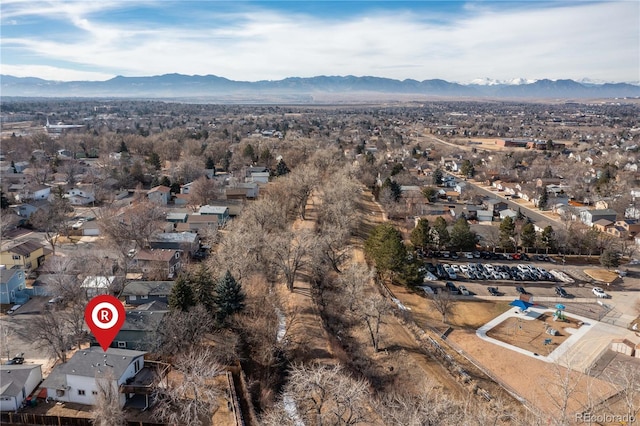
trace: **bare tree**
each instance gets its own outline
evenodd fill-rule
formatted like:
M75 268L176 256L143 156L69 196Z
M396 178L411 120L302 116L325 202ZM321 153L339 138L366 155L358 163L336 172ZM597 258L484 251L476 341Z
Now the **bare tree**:
M434 294L430 300L432 306L442 315L442 319L443 323L446 323L447 317L453 310L456 301L449 291L445 290L441 290Z
M120 405L120 394L118 388L114 386L115 382L113 373L110 368L107 373L96 377L97 394L95 397L95 402L91 411L92 423L97 426L121 426L127 424L125 415Z
M302 268L306 261L306 256L310 253L316 242L315 236L310 232L301 232L297 234L290 232L284 232L278 235L273 236L269 244L271 262L282 275L289 290L293 291L295 281L298 271Z
M382 296L377 293L375 293L363 300L359 309L360 316L366 327L370 337L372 345L375 351L379 351L380 339L380 326L383 322L384 318L389 311L388 303Z
M318 237L318 248L322 257L329 263L335 272L340 273L340 266L348 259L350 248L347 244L349 239L349 233L345 229L330 225L331 226L325 226Z
M45 310L42 314L35 317L29 322L29 326L24 329L17 332L27 341L33 341L38 347L47 349L55 359L64 363L67 359L67 352L73 341L73 337L71 334L69 325L61 315L51 310Z
M212 316L203 305L197 305L186 312L178 311L168 313L163 319L162 325L158 330L159 340L155 342L157 351L165 355L174 355L183 351L189 351L201 344L206 334L212 330L214 321Z
M37 229L43 232L46 240L49 244L54 254L58 238L67 228L67 215L74 210L66 199L56 198L48 208L39 209L30 216L29 222Z
M156 405L152 415L158 420L169 424L198 425L209 424L212 416L218 408L218 400L221 392L214 382L215 378L223 373L223 369L215 360L215 356L212 350L208 348L197 348L181 355L174 365L174 375L168 376L166 381L156 387L154 393Z
M362 379L356 379L348 375L340 365L330 366L316 365L310 366L298 365L291 368L289 376L289 381L284 390L284 398L288 401L288 405L294 404L299 417L303 424L316 425L332 424L337 425L346 425L367 424L371 422L370 407L370 396L367 382ZM276 424L269 418L283 418L276 414L265 416L265 424Z
M373 279L375 273L365 265L367 264L353 263L347 268L346 268L338 278L338 284L341 295L340 300L345 304L349 312L353 313L357 311L358 307L358 303L362 298L366 289Z
M147 201L143 201L132 206L123 212L119 212L114 210L106 211L101 219L101 231L109 241L111 241L125 258L129 248L130 241L134 241L139 248L147 247L150 236L159 230L160 223L165 219L165 212L161 207L154 203Z
M189 192L190 204L193 208L197 208L197 206L206 205L213 201L220 198L220 191L218 187L218 183L214 180L209 179L205 176L201 176L192 183Z

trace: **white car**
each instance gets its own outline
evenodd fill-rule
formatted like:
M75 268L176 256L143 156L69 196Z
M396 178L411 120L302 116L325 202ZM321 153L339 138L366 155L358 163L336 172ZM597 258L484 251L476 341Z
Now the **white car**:
M462 285L458 287L458 291L459 291L461 295L465 295L466 296L470 295L469 291L468 290L465 286Z
M602 298L609 298L609 294L605 293L603 289L599 287L594 287L592 290L593 294L597 297Z

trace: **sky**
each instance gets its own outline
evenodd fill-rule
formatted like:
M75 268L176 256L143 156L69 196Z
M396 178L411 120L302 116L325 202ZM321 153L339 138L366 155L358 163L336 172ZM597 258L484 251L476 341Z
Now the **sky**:
M146 76L176 73L191 75L216 75L234 80L253 81L325 75L350 75L422 80L439 78L454 82L467 83L480 78L507 80L518 78L533 79L565 79L638 83L640 79L640 1L407 1L240 1L90 0L74 1L2 0L0 4L0 73L21 77L36 77L58 81L105 80L118 76Z

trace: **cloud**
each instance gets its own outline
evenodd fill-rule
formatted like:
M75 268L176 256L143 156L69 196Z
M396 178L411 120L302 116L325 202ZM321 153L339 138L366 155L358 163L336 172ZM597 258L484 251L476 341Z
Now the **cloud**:
M434 78L463 81L483 76L502 79L517 77L540 78L593 78L618 81L638 80L640 5L636 2L561 4L546 8L522 7L500 10L474 4L456 15L432 14L408 10L364 11L344 17L323 17L265 9L262 5L219 11L214 7L204 7L200 10L176 10L175 20L147 18L144 14L135 17L135 25L115 19L124 4L131 7L131 2L43 3L39 9L32 2L11 1L3 7L3 19L19 20L24 18L53 17L66 25L69 33L77 32L73 38L52 37L48 34L12 34L2 39L3 62L10 63L14 71L36 71L54 74L56 68L44 66L63 62L58 79L68 80L73 67L102 71L91 75L151 75L176 72L187 74L213 74L240 80L278 79L291 76L340 75L372 75L402 79L409 78L420 80ZM170 15L161 8L174 7L174 2L135 3ZM189 3L195 7L221 4L216 2ZM20 59L25 52L31 58ZM4 64L2 73L9 73Z

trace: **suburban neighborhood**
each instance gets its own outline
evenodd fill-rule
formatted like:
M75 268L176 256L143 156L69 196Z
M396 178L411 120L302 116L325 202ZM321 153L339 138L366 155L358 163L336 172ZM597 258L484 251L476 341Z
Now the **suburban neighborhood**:
M23 424L28 418L58 424L85 424L104 417L117 424L489 424L570 424L590 413L601 413L633 423L640 413L640 174L640 108L636 100L580 102L526 102L436 101L422 104L301 106L275 105L246 106L123 100L12 100L3 101L0 179L2 183L0 321L3 424ZM118 298L127 312L124 324L105 352L83 322L88 300L104 294ZM334 409L343 414L325 423L308 413L324 416ZM332 386L321 402L312 398L328 383ZM75 125L52 128L48 121Z

